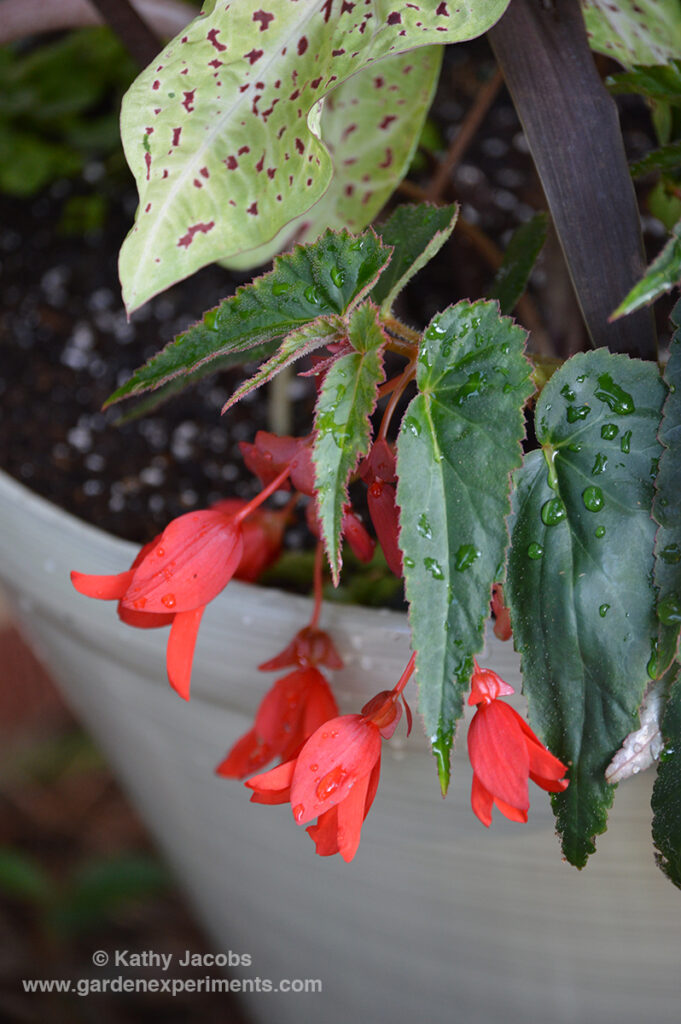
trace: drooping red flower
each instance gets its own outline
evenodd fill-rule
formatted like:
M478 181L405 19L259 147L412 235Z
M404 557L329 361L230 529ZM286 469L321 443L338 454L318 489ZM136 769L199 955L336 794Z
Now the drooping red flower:
M95 575L71 572L71 582L82 595L104 600L118 600L119 617L128 624L142 629L171 624L167 647L166 664L170 683L183 698L189 699L191 670L195 645L202 614L207 604L220 593L237 572L244 553L245 520L255 512L260 504L284 479L285 473L275 478L258 496L235 511L216 508L187 513L173 520L156 539L142 548L128 571L112 575ZM249 573L253 571L254 556L250 555L247 567ZM269 559L273 547L269 543L264 545ZM251 529L251 547L255 538ZM262 543L262 528L258 528Z
M277 756L286 762L297 755L305 741L326 721L338 715L338 707L326 679L317 666L323 664L332 668L341 668L343 663L330 637L324 631L312 626L300 630L285 649L259 666L260 671L269 671L296 665L293 672L276 681L259 706L253 727L238 740L217 768L216 773L225 777L242 778L260 769Z
M478 705L468 732L468 749L473 771L471 799L473 811L484 825L490 826L494 804L508 819L526 823L529 806L528 779L548 792L561 792L569 785L565 778L566 766L547 749L517 712L498 697L514 693L513 688L506 683L493 671L479 668L476 663L468 704Z
M301 437L281 436L261 430L257 432L253 443L240 442L239 447L246 467L266 485L288 466L291 483L295 489L306 495L313 496L315 487L315 476L312 458L312 436Z
M413 669L413 657L394 690L380 693L365 705L361 714L339 716L326 722L309 738L296 758L245 782L253 791L252 801L265 804L291 803L294 819L300 825L317 818L316 824L308 826L307 832L315 842L316 852L323 857L339 853L347 863L352 860L358 848L363 823L374 800L380 775L381 737L390 738L401 717L400 695Z
M368 485L367 500L369 513L389 568L398 577L403 576L402 555L398 545L399 523L399 511L396 501L396 465L395 454L386 440L382 439L374 443L369 454L360 467L360 474Z

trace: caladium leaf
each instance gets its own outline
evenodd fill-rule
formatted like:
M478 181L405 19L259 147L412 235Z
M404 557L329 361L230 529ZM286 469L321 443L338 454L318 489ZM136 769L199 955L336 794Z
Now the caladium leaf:
M400 205L384 223L376 225L375 229L385 244L394 246L395 251L389 267L372 290L372 297L385 311L389 311L397 296L411 278L434 257L450 236L455 226L459 210L458 204L439 207L424 203L417 205Z
M681 53L681 11L677 0L581 0L591 48L625 65L644 64L664 64Z
M368 452L371 430L369 418L376 405L379 384L383 379L383 348L386 338L380 326L376 307L368 302L353 310L348 325L348 339L354 351L338 357L325 375L316 406L313 458L315 464L317 507L323 537L334 581L337 586L341 565L340 535L349 479L361 456Z
M501 313L510 314L524 291L537 258L545 242L548 228L548 218L546 213L538 213L529 221L518 228L511 238L489 294L491 298L499 299Z
M308 210L327 191L333 172L332 159L320 135L323 102L328 94L367 65L388 56L422 46L455 42L482 34L501 16L509 0L487 0L483 5L469 0L422 5L401 0L380 0L369 6L337 0L269 0L264 8L260 0L224 4L209 0L205 9L136 80L123 103L121 125L126 156L137 182L140 200L136 222L121 251L120 269L125 305L131 311L164 288L216 259L232 257L270 241L286 223Z
M613 313L611 319L626 315L654 301L663 294L670 291L681 282L681 220L672 229L671 236L660 253L647 269L646 274L631 290Z
M310 209L287 223L269 243L220 262L227 267L244 270L267 262L294 239L300 242L312 241L326 228L345 227L354 232L363 229L380 211L408 169L437 83L443 52L442 47L424 47L406 54L397 54L366 67L329 94L324 102L320 127L321 137L333 163L333 175L325 193Z
M653 842L656 848L655 859L661 870L677 887L681 888L681 678L672 683L678 673L678 665L674 665L668 672L671 689L662 723L663 748L661 753L658 774L653 788L652 801L653 818L652 827Z
M153 357L108 399L108 404L162 385L179 376L192 373L210 361L227 355L240 356L242 362L249 361L259 346L286 335L322 316L328 324L330 317L348 312L373 286L390 259L392 249L385 247L370 229L360 237L351 236L347 231L327 232L315 244L296 247L276 260L272 271L241 288L217 307L205 313L202 320L184 332Z
M418 393L406 411L398 438L397 501L400 508L400 538L419 688L419 707L437 759L441 786L445 792L449 781L449 760L454 729L473 670L473 655L482 648L484 620L488 617L491 589L509 541L505 518L509 510L510 473L522 462L520 442L524 435L523 406L533 389L529 379L531 368L522 352L526 333L507 318L500 318L497 303L462 301L434 318L422 338L417 371Z
M580 868L595 849L594 837L604 830L614 791L605 780L604 771L626 736L638 726L636 714L648 681L657 628L652 578L655 525L651 518L652 482L661 448L656 436L665 389L655 365L598 350L572 357L545 385L536 407L535 430L540 449L529 454L515 479L514 516L505 597L511 609L515 644L522 656L523 678L533 726L555 755L570 766L568 790L552 796L565 857Z
M665 378L669 391L664 405L659 437L663 449L655 482L655 496L652 515L659 526L655 541L655 563L654 582L657 589L657 611L660 627L657 655L657 672L665 671L677 654L681 624L681 367L681 330L677 330L672 341L670 355L665 371ZM678 328L681 324L681 304L678 304L671 318Z

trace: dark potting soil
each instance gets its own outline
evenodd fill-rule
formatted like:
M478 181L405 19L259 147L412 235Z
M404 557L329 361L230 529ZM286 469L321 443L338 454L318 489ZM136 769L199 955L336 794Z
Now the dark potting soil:
M86 182L59 181L36 199L21 200L0 196L0 265L3 307L0 322L0 465L30 488L87 521L142 544L159 532L172 517L229 496L251 496L258 486L242 465L237 444L269 426L265 388L239 404L222 419L219 408L245 375L240 368L206 380L144 418L117 427L118 409L101 412L102 403L131 372L200 315L252 276L209 267L152 300L128 321L121 303L116 267L118 249L135 216L136 197L129 181L109 180L100 164L86 167ZM466 218L503 248L515 228L545 204L512 103L503 89L453 176L453 190ZM463 297L483 295L494 274L477 248L459 232L406 291L400 312L408 323L422 327L439 310ZM445 146L453 138L476 93L495 67L485 41L449 49L433 114ZM561 271L556 246L541 257L531 284L532 297L550 333L560 336L565 316L547 285ZM107 215L98 230L75 237L63 233L65 201L94 191L106 198ZM292 378L293 433L309 431L314 391L309 379ZM636 157L652 145L638 112L629 131L629 148ZM659 248L660 225L648 218L653 248ZM567 300L580 346L580 324L570 293ZM411 178L426 186L433 167L426 166Z

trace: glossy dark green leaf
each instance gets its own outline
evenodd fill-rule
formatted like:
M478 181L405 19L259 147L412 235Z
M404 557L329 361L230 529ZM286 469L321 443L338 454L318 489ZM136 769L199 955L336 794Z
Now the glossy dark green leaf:
M502 313L510 314L524 291L537 258L545 242L548 228L548 218L546 213L539 213L515 231L504 254L503 261L497 273L488 297L498 299Z
M656 848L655 859L661 870L677 887L681 888L681 679L677 679L672 685L662 724L663 745L657 777L654 785L651 804L653 812L652 832L654 844ZM673 678L678 674L678 665L674 665L668 675Z
M524 428L522 408L532 389L529 364L523 354L525 332L499 313L496 302L463 302L435 317L423 336L416 379L419 392L407 408L398 440L398 504L400 508L400 536L419 688L419 707L436 756L442 790L448 788L451 741L473 667L473 657L482 647L484 619L488 616L491 587L504 557L508 536L505 518L509 510L510 473L520 464Z
M610 76L606 80L606 85L611 93L616 94L637 93L652 99L661 100L676 105L681 105L681 61L673 60L666 63L650 66L636 66L630 71Z
M672 341L669 359L665 371L665 381L669 390L664 406L659 436L663 449L655 482L655 496L652 515L659 526L655 542L655 567L654 580L657 591L657 614L660 626L659 644L657 654L658 672L665 671L677 653L681 626L681 330L677 330ZM681 326L681 302L671 316L677 327Z
M532 725L551 750L570 768L568 790L552 797L564 853L570 862L581 868L595 848L594 837L604 831L614 790L605 783L604 771L626 735L636 727L636 715L648 678L648 668L657 633L652 582L655 525L651 518L654 473L661 449L656 436L665 389L655 365L598 350L572 357L547 383L536 405L535 428L540 449L529 454L515 480L514 517L505 596L511 609L515 642L523 661L524 692L528 695Z
M457 204L439 207L425 203L418 205L400 205L386 222L375 227L384 244L393 246L395 250L390 264L372 291L372 299L385 310L390 309L399 293L410 279L431 260L449 238L455 226L459 208Z
M354 351L338 357L325 375L316 408L313 456L316 474L317 509L329 562L334 580L337 585L342 561L340 540L344 505L347 501L347 491L349 479L361 456L368 452L371 430L369 418L376 405L379 384L383 379L383 362L382 349L386 339L379 325L377 308L369 302L353 310L349 321L348 337Z
M153 357L108 399L107 405L162 385L174 378L191 373L211 360L227 355L242 354L242 361L249 361L255 347L287 334L317 319L347 312L371 289L390 259L391 251L371 230L355 237L345 231L335 232L328 231L314 244L295 247L291 252L276 258L273 270L238 290L214 309L205 313L202 320L187 330Z
M671 236L658 256L648 267L645 275L630 291L612 315L612 319L628 314L654 301L663 294L671 290L681 282L681 220L672 229Z
M637 178L658 171L665 172L672 171L681 166L681 141L676 141L664 146L649 153L641 159L630 164L630 170L632 177Z

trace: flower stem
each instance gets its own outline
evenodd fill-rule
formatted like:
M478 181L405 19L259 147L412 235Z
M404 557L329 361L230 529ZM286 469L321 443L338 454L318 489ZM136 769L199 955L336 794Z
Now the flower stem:
M238 524L249 516L254 511L273 493L283 484L290 472L290 465L287 465L265 488L241 509L234 515L234 522Z
M413 652L404 670L393 691L396 696L401 694L414 671L415 665L416 652Z
M394 379L394 386L391 397L384 412L376 440L380 440L385 439L388 431L393 414L402 395L409 382L415 377L415 364L413 359L408 365L400 376Z

